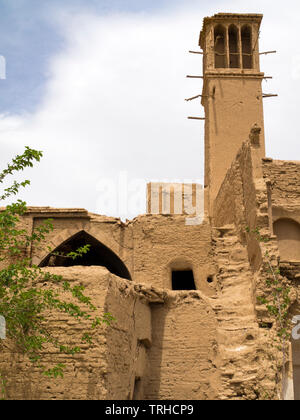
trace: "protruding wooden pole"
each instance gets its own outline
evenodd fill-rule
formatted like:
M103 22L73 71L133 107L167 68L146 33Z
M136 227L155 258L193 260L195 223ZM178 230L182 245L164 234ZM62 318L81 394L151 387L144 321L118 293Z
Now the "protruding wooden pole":
M204 96L200 94L200 95L195 96L190 98L185 99L185 101L190 101L198 98Z
M262 94L263 99L264 98L271 97L278 97L278 94Z
M265 55L274 53L278 53L277 52L275 49L274 51L260 52L259 55Z
M197 120L205 120L205 118L201 117L187 117L188 119Z
M205 53L198 51L189 51L189 53L195 54L199 54L203 55Z
M198 78L203 79L203 76L198 76L188 75L185 77L190 78Z

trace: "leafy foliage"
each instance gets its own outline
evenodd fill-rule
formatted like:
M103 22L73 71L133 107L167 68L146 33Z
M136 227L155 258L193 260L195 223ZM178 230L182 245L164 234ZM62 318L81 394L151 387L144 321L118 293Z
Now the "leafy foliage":
M49 345L53 346L61 353L72 355L80 353L83 342L91 345L95 329L104 324L109 324L115 319L109 314L105 314L101 317L91 315L97 311L90 298L84 294L84 286L73 286L60 276L49 273L33 264L30 258L25 254L28 247L33 244L38 245L42 242L53 228L51 220L47 220L31 232L21 227L20 217L26 213L26 203L18 199L14 204L9 205L0 211L0 265L5 268L0 269L0 314L6 318L7 337L18 349L29 357L30 361L40 368L44 376L57 378L63 376L64 365L60 363L53 366L45 366L43 362L43 350ZM83 334L78 345L70 347L64 343L63 337L56 338L47 327L47 321L52 311L57 311L88 325L87 329ZM24 153L14 158L10 164L0 174L0 185L10 176L29 167L33 166L34 162L39 162L43 153L26 147ZM30 181L26 180L22 182L13 181L11 185L3 190L0 196L0 201L17 194L20 189L29 185ZM65 258L78 259L89 251L89 244L74 252L64 255ZM0 375L0 393L5 394L5 379ZM0 348L4 343L0 341Z

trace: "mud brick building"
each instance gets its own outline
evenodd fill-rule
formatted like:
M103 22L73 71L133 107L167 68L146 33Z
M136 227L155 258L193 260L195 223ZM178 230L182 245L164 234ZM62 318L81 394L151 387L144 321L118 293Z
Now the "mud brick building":
M267 249L273 267L280 263L281 279L292 287L291 317L300 313L300 161L277 161L265 157L265 145L262 84L265 75L260 69L259 36L262 14L219 14L204 19L199 41L203 56L203 85L202 102L205 112L205 161L204 216L199 223L188 223L195 215L186 213L184 206L178 210L178 196L187 200L192 208L196 208L196 187L174 184L148 185L148 213L124 224L118 219L90 213L83 209L30 208L21 221L29 232L49 217L53 219L54 229L40 248L30 246L26 251L34 263L53 273L61 274L73 284L83 284L96 305L104 311L112 313L117 321L97 334L94 344L75 357L48 353L49 360L67 362L65 378L48 382L18 353L1 353L0 368L10 372L7 386L9 398L32 399L259 399L266 393L276 399L280 395L281 380L269 355L279 357L271 345L275 326L264 306L258 304L257 297L264 296L266 274L264 267ZM300 399L300 342L292 340L284 380L286 399ZM91 244L91 252L73 265L49 254L47 247L63 252L76 249L86 243ZM71 340L82 333L77 323L60 318L49 320L49 327L65 332ZM246 226L251 230L259 228L262 235L271 237L268 243L259 242L255 235L246 231ZM166 209L166 199L171 203Z

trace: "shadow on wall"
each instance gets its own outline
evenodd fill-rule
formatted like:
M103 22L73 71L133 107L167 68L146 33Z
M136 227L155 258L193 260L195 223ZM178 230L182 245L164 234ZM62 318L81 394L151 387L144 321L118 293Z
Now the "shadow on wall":
M281 261L300 261L300 225L292 219L284 218L277 220L274 224L274 233L277 237Z
M55 267L86 266L101 266L105 267L113 274L126 279L131 280L131 276L127 268L120 258L110 249L85 231L80 231L65 241L54 250L53 252L61 254L60 256L56 256L51 253L40 263L40 267L54 266ZM88 252L82 256L77 258L74 261L72 258L66 257L66 254L73 252L86 245L89 244L90 248Z

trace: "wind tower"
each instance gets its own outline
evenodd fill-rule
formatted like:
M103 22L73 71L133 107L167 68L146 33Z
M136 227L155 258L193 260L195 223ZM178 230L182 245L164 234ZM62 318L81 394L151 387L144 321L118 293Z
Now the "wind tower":
M219 13L213 16L205 18L200 36L199 44L203 51L203 81L202 104L205 109L205 185L207 189L207 196L208 200L207 207L211 216L214 201L226 174L243 142L248 138L251 128L256 124L261 128L260 143L261 158L265 155L262 82L265 74L260 71L259 48L259 31L262 18L262 14L237 14Z

